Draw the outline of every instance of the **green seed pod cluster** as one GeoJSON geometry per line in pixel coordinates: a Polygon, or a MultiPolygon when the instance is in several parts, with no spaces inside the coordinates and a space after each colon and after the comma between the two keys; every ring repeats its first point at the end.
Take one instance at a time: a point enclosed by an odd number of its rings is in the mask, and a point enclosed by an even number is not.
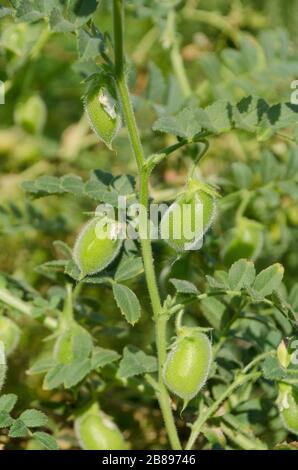
{"type": "Polygon", "coordinates": [[[92,82],[84,98],[84,106],[91,128],[106,145],[110,148],[114,139],[118,133],[121,127],[121,116],[116,98],[111,86],[111,79],[108,83],[108,79],[103,77],[99,77],[92,82]]]}
{"type": "Polygon", "coordinates": [[[47,114],[47,110],[45,105],[43,101],[39,95],[33,95],[27,98],[26,98],[19,102],[15,110],[14,117],[16,124],[20,126],[27,132],[31,134],[35,134],[40,133],[43,129],[46,122],[47,114]]]}
{"type": "Polygon", "coordinates": [[[229,233],[227,242],[223,251],[223,258],[225,263],[230,266],[239,259],[243,258],[254,261],[258,256],[262,248],[264,236],[263,235],[263,228],[261,224],[253,220],[242,217],[238,222],[236,227],[229,233]]]}
{"type": "Polygon", "coordinates": [[[97,403],[94,403],[88,410],[76,419],[75,424],[75,432],[82,449],[87,450],[126,450],[128,446],[123,437],[119,429],[110,417],[101,411],[97,403]]]}
{"type": "Polygon", "coordinates": [[[78,237],[73,250],[73,256],[75,261],[81,272],[81,277],[94,274],[99,272],[106,268],[115,258],[118,254],[122,245],[122,240],[118,236],[118,230],[119,224],[113,221],[107,220],[99,216],[89,221],[82,229],[78,237]]]}
{"type": "Polygon", "coordinates": [[[6,368],[7,368],[6,364],[5,349],[4,344],[1,340],[0,343],[0,392],[4,384],[6,375],[6,368]]]}
{"type": "Polygon", "coordinates": [[[168,209],[162,218],[160,225],[160,233],[162,239],[178,252],[199,249],[202,245],[204,235],[211,226],[214,220],[216,213],[216,203],[218,195],[212,187],[191,179],[186,189],[168,209]]]}
{"type": "Polygon", "coordinates": [[[53,358],[57,360],[59,363],[66,364],[73,362],[76,358],[79,359],[83,348],[90,350],[92,347],[92,339],[90,335],[84,328],[77,324],[78,323],[73,322],[73,324],[64,330],[58,337],[55,343],[53,353],[53,358]]]}
{"type": "Polygon", "coordinates": [[[0,316],[0,341],[2,341],[4,345],[6,354],[8,356],[15,350],[19,343],[20,339],[21,331],[17,324],[8,317],[0,316]]]}
{"type": "Polygon", "coordinates": [[[210,369],[212,361],[212,350],[211,343],[207,336],[195,328],[187,327],[183,327],[173,346],[168,354],[166,361],[164,365],[163,374],[164,381],[169,390],[187,402],[196,396],[206,382],[210,369]]]}
{"type": "Polygon", "coordinates": [[[281,420],[285,428],[290,432],[294,434],[298,435],[298,390],[292,386],[284,383],[279,383],[279,396],[278,400],[281,420]]]}

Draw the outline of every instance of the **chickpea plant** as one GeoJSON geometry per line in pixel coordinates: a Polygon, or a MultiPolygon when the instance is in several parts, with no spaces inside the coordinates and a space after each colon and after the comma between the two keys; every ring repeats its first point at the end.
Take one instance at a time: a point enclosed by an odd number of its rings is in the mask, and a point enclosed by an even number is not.
{"type": "MultiPolygon", "coordinates": [[[[67,417],[73,424],[77,447],[90,450],[135,448],[122,424],[116,423],[101,403],[106,388],[116,386],[137,400],[145,393],[153,408],[158,402],[168,441],[167,447],[173,450],[216,447],[268,450],[283,441],[288,432],[294,439],[298,432],[298,368],[291,361],[291,345],[283,343],[279,328],[291,339],[297,330],[297,285],[288,293],[282,282],[285,269],[276,259],[256,271],[255,263],[265,244],[263,220],[254,216],[253,202],[264,194],[251,183],[252,177],[244,163],[235,162],[226,178],[222,178],[222,188],[204,180],[199,170],[201,161],[225,133],[247,133],[262,146],[269,145],[270,140],[286,130],[290,157],[279,173],[285,174],[298,158],[293,145],[297,122],[298,106],[285,102],[271,105],[258,96],[247,96],[239,100],[218,99],[203,108],[189,82],[179,50],[176,21],[185,4],[177,1],[157,2],[156,11],[163,34],[162,47],[169,51],[175,82],[180,91],[174,101],[156,105],[154,96],[140,97],[140,101],[151,101],[157,114],[153,127],[153,135],[157,142],[169,142],[149,155],[135,113],[137,105],[129,88],[130,61],[125,54],[125,7],[134,9],[133,2],[109,1],[112,31],[101,33],[95,24],[95,15],[102,2],[91,1],[79,11],[69,5],[65,8],[58,2],[16,2],[11,11],[17,21],[43,23],[45,38],[55,34],[77,35],[80,69],[84,79],[83,105],[90,127],[111,152],[115,151],[119,135],[128,137],[137,172],[137,178],[127,175],[114,176],[95,167],[87,181],[74,174],[60,176],[46,175],[23,183],[24,190],[33,198],[68,194],[92,203],[93,210],[83,227],[79,227],[73,249],[60,240],[54,244],[63,258],[42,264],[39,269],[58,289],[48,297],[35,293],[22,283],[14,293],[14,280],[4,275],[0,290],[0,302],[5,310],[21,313],[49,330],[48,346],[32,364],[27,372],[30,377],[42,377],[43,391],[66,390],[77,403],[67,417]],[[136,328],[144,309],[148,314],[149,308],[130,284],[139,276],[144,276],[150,300],[150,314],[154,327],[153,341],[148,337],[146,351],[127,343],[122,351],[102,347],[83,316],[93,305],[83,297],[86,288],[110,289],[119,310],[131,329],[136,328]],[[172,197],[156,197],[168,206],[157,227],[161,238],[155,243],[149,228],[149,214],[156,195],[150,184],[152,175],[179,151],[186,156],[188,170],[183,187],[172,197]],[[248,432],[244,403],[253,406],[253,392],[255,388],[268,394],[281,430],[273,444],[259,432],[248,432]],[[117,212],[120,195],[129,207],[138,202],[144,208],[145,216],[141,217],[136,239],[120,238],[121,225],[96,209],[98,204],[108,204],[117,212]],[[202,264],[200,276],[176,276],[175,267],[198,253],[202,264]],[[225,241],[217,255],[221,261],[214,260],[210,231],[215,230],[212,240],[222,236],[225,241]],[[234,225],[219,235],[216,227],[221,218],[229,219],[231,211],[234,225]],[[166,268],[162,268],[156,246],[162,246],[169,252],[166,268]],[[199,323],[188,321],[191,308],[200,309],[199,323]],[[184,235],[184,228],[194,228],[196,216],[202,221],[189,238],[184,235]],[[183,219],[175,216],[185,204],[189,208],[188,217],[183,219]],[[226,187],[241,185],[229,194],[226,187]],[[270,322],[271,334],[265,329],[270,322]]],[[[17,397],[10,394],[0,396],[0,428],[9,428],[10,437],[33,436],[49,448],[56,448],[54,437],[42,431],[31,431],[32,427],[46,425],[46,416],[38,410],[26,410],[16,420],[10,416],[17,397]]],[[[0,316],[0,389],[9,370],[9,356],[17,347],[22,332],[14,316],[0,316]]],[[[17,123],[31,133],[42,132],[46,110],[36,95],[20,104],[15,115],[17,123]],[[32,124],[31,104],[40,118],[32,124]]],[[[153,63],[150,73],[161,84],[163,76],[153,63]]],[[[261,181],[260,186],[265,192],[269,184],[261,181]]]]}

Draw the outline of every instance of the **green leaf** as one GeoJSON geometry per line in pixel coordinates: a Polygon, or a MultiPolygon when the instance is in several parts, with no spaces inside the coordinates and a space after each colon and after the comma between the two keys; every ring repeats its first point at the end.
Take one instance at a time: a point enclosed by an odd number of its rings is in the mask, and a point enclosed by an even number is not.
{"type": "Polygon", "coordinates": [[[22,184],[23,189],[28,193],[35,197],[41,197],[58,194],[70,193],[76,196],[80,196],[84,195],[84,184],[81,178],[76,175],[70,174],[64,176],[60,178],[52,176],[42,176],[33,181],[27,181],[22,184]]]}
{"type": "Polygon", "coordinates": [[[115,178],[110,174],[99,170],[94,170],[91,174],[90,179],[84,183],[79,176],[71,174],[66,175],[62,177],[48,176],[43,176],[39,177],[33,181],[26,181],[22,183],[23,189],[34,198],[46,197],[52,195],[57,195],[69,193],[79,197],[86,197],[99,202],[110,204],[115,207],[118,207],[118,196],[121,195],[123,196],[132,194],[134,190],[134,179],[128,175],[122,175],[115,178]]]}
{"type": "Polygon", "coordinates": [[[10,415],[8,411],[3,410],[1,411],[0,412],[0,429],[3,428],[7,428],[11,426],[14,420],[13,419],[10,415]]]}
{"type": "Polygon", "coordinates": [[[44,426],[47,424],[48,420],[47,416],[42,412],[38,410],[34,409],[28,409],[21,414],[19,418],[28,428],[33,427],[39,427],[44,426]]]}
{"type": "Polygon", "coordinates": [[[233,108],[231,104],[224,100],[219,100],[207,107],[203,110],[201,110],[201,116],[200,123],[203,129],[207,130],[216,135],[221,133],[228,132],[233,126],[232,122],[232,118],[233,108]]]}
{"type": "Polygon", "coordinates": [[[71,193],[77,196],[83,196],[84,184],[80,176],[69,174],[62,177],[61,177],[60,181],[62,189],[63,189],[67,192],[71,193]]]}
{"type": "Polygon", "coordinates": [[[268,109],[267,114],[267,118],[266,123],[268,127],[278,131],[278,130],[286,128],[298,123],[298,105],[293,104],[289,103],[280,103],[272,106],[268,109]]]}
{"type": "Polygon", "coordinates": [[[177,292],[183,294],[190,294],[197,295],[200,293],[199,292],[195,285],[192,283],[188,281],[179,279],[172,278],[170,281],[174,286],[177,292]]]}
{"type": "Polygon", "coordinates": [[[111,189],[107,186],[107,182],[103,182],[102,176],[102,172],[97,170],[92,173],[90,178],[85,184],[85,193],[88,197],[97,201],[109,204],[116,206],[118,202],[118,195],[116,191],[111,189]]]}
{"type": "Polygon", "coordinates": [[[88,3],[84,0],[69,0],[66,4],[66,8],[62,8],[62,5],[53,9],[50,16],[50,25],[52,30],[57,32],[66,33],[72,31],[74,31],[78,29],[90,20],[95,11],[97,7],[97,0],[88,0],[88,3]]]}
{"type": "Polygon", "coordinates": [[[125,379],[133,376],[142,374],[155,372],[157,369],[157,361],[156,357],[147,355],[142,351],[132,346],[129,346],[124,349],[123,353],[123,357],[120,362],[119,367],[118,374],[120,378],[125,379]]]}
{"type": "Polygon", "coordinates": [[[135,180],[132,176],[123,174],[125,175],[120,175],[114,178],[111,184],[111,187],[116,190],[117,194],[123,196],[130,195],[134,192],[135,188],[135,180]]]}
{"type": "Polygon", "coordinates": [[[262,367],[262,371],[265,378],[269,380],[276,381],[282,381],[298,386],[298,368],[297,366],[285,368],[281,366],[276,356],[272,357],[267,357],[263,363],[262,367]]]}
{"type": "Polygon", "coordinates": [[[65,273],[77,281],[80,279],[80,270],[72,258],[67,263],[65,267],[65,273]]]}
{"type": "Polygon", "coordinates": [[[57,32],[61,32],[65,33],[73,31],[77,30],[76,29],[76,25],[64,18],[62,12],[60,8],[54,8],[51,13],[50,16],[50,21],[49,23],[52,30],[52,31],[57,32]]]}
{"type": "Polygon", "coordinates": [[[91,360],[91,365],[92,369],[97,369],[102,368],[106,365],[116,361],[120,358],[120,355],[115,351],[109,349],[99,348],[99,347],[94,350],[91,360]]]}
{"type": "Polygon", "coordinates": [[[265,378],[269,380],[281,381],[285,376],[286,374],[286,370],[280,366],[278,359],[275,357],[267,357],[263,363],[262,367],[262,371],[265,378]]]}
{"type": "Polygon", "coordinates": [[[298,106],[290,103],[280,103],[270,106],[264,99],[257,97],[249,96],[242,99],[234,108],[233,118],[234,118],[236,128],[243,129],[252,132],[262,133],[266,136],[270,137],[271,134],[282,129],[292,126],[298,122],[298,106]]]}
{"type": "Polygon", "coordinates": [[[17,396],[14,394],[5,394],[0,397],[0,411],[4,411],[10,413],[13,409],[17,401],[17,396]]]}
{"type": "Polygon", "coordinates": [[[91,335],[85,330],[82,327],[75,335],[73,339],[73,354],[75,359],[80,359],[87,358],[91,352],[92,351],[93,343],[91,335]]]}
{"type": "Polygon", "coordinates": [[[60,183],[60,179],[56,177],[52,176],[42,176],[33,181],[26,181],[22,183],[22,186],[25,191],[35,197],[41,197],[49,195],[60,194],[64,193],[66,191],[62,187],[60,183]]]}
{"type": "Polygon", "coordinates": [[[214,297],[209,297],[201,301],[201,306],[203,314],[213,328],[220,330],[223,326],[225,322],[226,314],[226,306],[214,297]]]}
{"type": "Polygon", "coordinates": [[[224,289],[228,290],[230,286],[229,281],[228,273],[222,270],[218,270],[214,272],[214,277],[207,275],[206,278],[208,283],[211,288],[216,289],[224,289]]]}
{"type": "Polygon", "coordinates": [[[113,284],[113,291],[114,297],[118,306],[128,322],[133,325],[138,321],[141,315],[141,307],[138,299],[132,290],[125,286],[121,284],[113,284]]]}
{"type": "Polygon", "coordinates": [[[278,288],[282,280],[284,272],[284,269],[282,265],[277,263],[261,271],[256,277],[252,287],[254,292],[257,296],[257,298],[263,298],[269,295],[278,288]]]}
{"type": "Polygon", "coordinates": [[[36,361],[30,368],[28,373],[31,375],[37,374],[41,374],[46,372],[50,369],[55,365],[55,360],[51,358],[44,358],[36,361]]]}
{"type": "Polygon", "coordinates": [[[64,271],[65,267],[67,264],[67,260],[54,260],[52,261],[48,261],[34,268],[34,271],[52,280],[55,280],[56,278],[57,273],[62,272],[64,271]]]}
{"type": "Polygon", "coordinates": [[[81,360],[77,360],[68,365],[66,371],[65,369],[65,373],[64,384],[65,388],[70,388],[78,384],[91,370],[91,360],[87,358],[81,360]]]}
{"type": "Polygon", "coordinates": [[[241,129],[246,130],[252,132],[256,132],[259,125],[266,119],[266,113],[270,107],[263,98],[257,97],[249,96],[242,99],[234,108],[233,116],[235,123],[235,127],[241,129]]]}
{"type": "Polygon", "coordinates": [[[102,35],[95,37],[88,32],[82,29],[79,29],[77,37],[77,42],[78,54],[81,61],[95,60],[99,54],[104,40],[102,35]]]}
{"type": "Polygon", "coordinates": [[[54,389],[63,384],[65,376],[67,369],[67,365],[63,364],[58,364],[58,365],[51,369],[49,371],[46,375],[44,380],[43,387],[46,390],[50,390],[54,389]]]}
{"type": "Polygon", "coordinates": [[[244,259],[240,259],[232,265],[229,271],[229,280],[230,286],[232,290],[239,290],[251,286],[255,278],[255,268],[253,262],[244,259]]]}
{"type": "Polygon", "coordinates": [[[33,433],[33,437],[37,439],[46,449],[51,450],[58,450],[58,445],[56,441],[52,436],[47,433],[40,431],[33,433]]]}
{"type": "Polygon", "coordinates": [[[189,139],[191,139],[202,130],[200,122],[200,111],[198,107],[192,105],[185,108],[181,111],[175,116],[163,116],[156,121],[153,126],[153,130],[156,131],[172,134],[178,137],[189,139]]]}
{"type": "MultiPolygon", "coordinates": [[[[105,273],[103,272],[98,275],[86,276],[82,281],[83,283],[90,284],[103,284],[110,285],[111,279],[111,278],[106,275],[102,275],[105,273]]],[[[76,276],[75,279],[78,279],[76,276]]]]}
{"type": "Polygon", "coordinates": [[[69,0],[68,2],[67,15],[70,19],[76,26],[78,28],[82,26],[90,20],[92,16],[95,12],[97,8],[99,0],[88,0],[86,3],[86,0],[69,0]]]}
{"type": "Polygon", "coordinates": [[[115,275],[115,281],[118,282],[122,282],[126,280],[130,279],[142,273],[144,269],[143,266],[142,258],[141,257],[129,256],[124,256],[118,266],[115,275]]]}
{"type": "Polygon", "coordinates": [[[27,437],[29,433],[29,431],[28,429],[22,420],[18,418],[13,423],[11,427],[8,436],[14,438],[27,437]]]}
{"type": "Polygon", "coordinates": [[[50,12],[55,5],[57,0],[20,0],[16,10],[16,18],[24,22],[31,22],[39,20],[45,17],[48,17],[50,12]]]}
{"type": "Polygon", "coordinates": [[[60,240],[55,240],[53,243],[54,246],[57,251],[66,259],[71,259],[72,257],[72,249],[64,242],[60,240]]]}

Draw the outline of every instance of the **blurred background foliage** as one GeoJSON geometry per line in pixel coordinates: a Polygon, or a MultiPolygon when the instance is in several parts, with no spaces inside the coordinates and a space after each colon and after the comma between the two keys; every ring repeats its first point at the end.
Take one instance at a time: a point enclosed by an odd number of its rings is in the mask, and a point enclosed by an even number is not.
{"type": "MultiPolygon", "coordinates": [[[[0,105],[0,269],[9,279],[18,278],[23,284],[21,290],[28,293],[31,289],[48,299],[59,290],[57,279],[46,276],[37,266],[61,256],[52,242],[58,239],[72,246],[79,229],[95,206],[89,200],[68,195],[50,197],[33,201],[26,197],[21,185],[25,181],[44,175],[60,176],[71,173],[87,179],[91,169],[100,168],[116,175],[137,173],[125,130],[121,132],[115,143],[116,152],[108,151],[90,130],[83,112],[82,97],[84,89],[83,79],[95,69],[87,50],[78,57],[78,38],[75,33],[66,35],[50,31],[44,21],[23,22],[15,20],[8,15],[0,19],[0,78],[5,84],[5,105],[0,105]]],[[[176,112],[187,102],[193,100],[204,106],[222,98],[235,102],[250,94],[263,97],[270,103],[290,100],[292,80],[298,77],[298,0],[188,0],[181,2],[181,8],[173,16],[170,1],[136,0],[127,2],[126,49],[129,60],[129,76],[144,146],[148,155],[174,142],[173,137],[153,134],[151,128],[156,118],[166,112],[176,112]],[[188,79],[184,76],[179,65],[182,57],[188,79]]],[[[239,217],[244,216],[260,223],[263,236],[262,246],[254,256],[258,270],[278,261],[285,266],[285,289],[291,290],[298,281],[298,154],[296,145],[289,136],[276,135],[269,141],[257,141],[255,136],[241,131],[223,135],[211,141],[210,150],[198,170],[204,179],[218,186],[222,196],[217,219],[200,252],[191,252],[170,266],[175,257],[170,249],[159,243],[154,244],[161,287],[168,290],[168,277],[186,278],[203,288],[205,275],[230,266],[224,251],[234,235],[239,217]]],[[[110,290],[104,287],[85,287],[83,303],[77,305],[77,315],[93,332],[100,345],[120,349],[128,342],[144,348],[152,341],[149,304],[141,278],[131,282],[132,288],[142,300],[143,318],[133,329],[129,329],[117,311],[110,290]]],[[[76,445],[67,424],[78,394],[68,391],[44,392],[36,379],[25,375],[33,354],[27,346],[39,352],[45,332],[41,326],[33,324],[12,313],[23,330],[21,345],[12,358],[13,365],[7,388],[21,395],[20,406],[39,402],[58,416],[62,447],[69,448],[76,445]]],[[[150,392],[138,393],[144,385],[136,380],[127,390],[115,382],[111,396],[108,385],[102,398],[127,434],[136,448],[164,446],[166,441],[159,412],[151,410],[152,396],[150,392]]],[[[183,185],[192,161],[192,147],[177,152],[158,167],[151,178],[153,198],[163,199],[176,193],[183,185]]],[[[275,393],[265,384],[268,393],[266,399],[258,401],[252,426],[272,446],[287,435],[276,423],[276,416],[270,406],[275,393]]],[[[100,31],[111,30],[110,2],[104,1],[94,20],[100,31]]],[[[270,327],[252,322],[244,328],[248,337],[267,338],[270,327]]],[[[189,306],[189,323],[202,323],[203,307],[189,306]]],[[[277,332],[273,343],[278,344],[282,334],[277,332]]],[[[107,373],[107,382],[114,372],[112,367],[107,373]]],[[[238,416],[247,413],[243,404],[238,416]]],[[[0,4],[9,7],[9,1],[0,4]]]]}

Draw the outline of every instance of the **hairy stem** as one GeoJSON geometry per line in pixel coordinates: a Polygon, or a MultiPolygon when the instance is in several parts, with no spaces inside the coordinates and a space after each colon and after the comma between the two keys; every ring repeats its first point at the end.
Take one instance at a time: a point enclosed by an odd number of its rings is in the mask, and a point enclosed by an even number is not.
{"type": "Polygon", "coordinates": [[[125,120],[127,126],[133,153],[138,166],[139,173],[140,193],[140,204],[145,207],[147,214],[145,222],[144,220],[145,227],[141,227],[141,231],[148,236],[141,236],[141,244],[146,280],[151,301],[156,328],[156,342],[159,368],[158,375],[158,383],[159,389],[157,395],[172,448],[176,450],[182,449],[178,436],[171,408],[170,399],[162,378],[162,366],[165,360],[166,354],[166,324],[167,320],[163,312],[154,269],[152,249],[149,231],[148,217],[149,197],[149,175],[145,166],[145,157],[134,113],[130,99],[124,68],[123,33],[123,0],[113,0],[113,14],[114,36],[115,60],[115,70],[117,86],[125,120]]]}

